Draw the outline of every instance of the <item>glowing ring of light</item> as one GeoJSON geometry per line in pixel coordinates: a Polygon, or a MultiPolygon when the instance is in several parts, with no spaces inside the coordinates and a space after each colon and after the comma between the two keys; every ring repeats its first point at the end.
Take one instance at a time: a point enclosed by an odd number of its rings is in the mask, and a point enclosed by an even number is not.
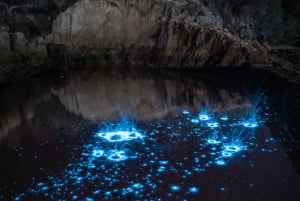
{"type": "Polygon", "coordinates": [[[210,144],[219,144],[220,142],[220,141],[213,139],[209,139],[206,141],[210,144]]]}
{"type": "Polygon", "coordinates": [[[140,132],[134,131],[112,131],[108,132],[99,132],[97,135],[97,136],[105,139],[110,142],[119,142],[133,140],[138,139],[143,137],[140,132]]]}
{"type": "Polygon", "coordinates": [[[205,115],[201,114],[200,116],[199,114],[199,119],[203,121],[206,121],[210,119],[211,118],[207,115],[205,115]]]}
{"type": "Polygon", "coordinates": [[[222,156],[227,157],[231,157],[232,156],[232,152],[224,151],[222,152],[222,156]]]}
{"type": "Polygon", "coordinates": [[[215,163],[220,166],[222,166],[226,165],[226,162],[223,160],[217,160],[215,163]]]}
{"type": "Polygon", "coordinates": [[[237,145],[225,145],[224,147],[227,152],[239,152],[241,149],[241,147],[237,145]]]}
{"type": "Polygon", "coordinates": [[[103,156],[104,152],[104,150],[93,150],[92,156],[93,155],[95,157],[99,157],[103,156]]]}
{"type": "Polygon", "coordinates": [[[244,125],[242,126],[249,128],[254,128],[258,126],[258,124],[257,123],[253,123],[247,122],[242,124],[244,125]]]}
{"type": "Polygon", "coordinates": [[[207,123],[207,125],[208,127],[215,128],[219,126],[220,125],[216,122],[212,123],[207,123]]]}
{"type": "Polygon", "coordinates": [[[126,156],[125,151],[112,150],[108,152],[107,158],[108,160],[116,162],[123,161],[128,159],[128,156],[126,156]]]}

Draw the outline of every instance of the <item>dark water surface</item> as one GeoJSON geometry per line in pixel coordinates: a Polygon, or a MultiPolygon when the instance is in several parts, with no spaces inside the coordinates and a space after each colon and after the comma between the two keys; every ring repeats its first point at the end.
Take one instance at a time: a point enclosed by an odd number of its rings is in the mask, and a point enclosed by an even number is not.
{"type": "Polygon", "coordinates": [[[2,87],[0,101],[0,200],[56,200],[77,200],[84,201],[111,200],[196,201],[242,201],[300,201],[299,148],[299,107],[297,103],[299,88],[280,84],[276,85],[261,77],[254,79],[232,74],[198,73],[190,73],[159,71],[120,72],[116,70],[115,71],[79,72],[45,76],[39,80],[2,87]]]}

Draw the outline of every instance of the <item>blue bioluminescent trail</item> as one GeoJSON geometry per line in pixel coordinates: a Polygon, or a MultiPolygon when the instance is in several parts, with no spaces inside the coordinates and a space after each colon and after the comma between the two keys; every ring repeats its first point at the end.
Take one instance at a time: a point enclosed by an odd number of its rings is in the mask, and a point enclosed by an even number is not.
{"type": "MultiPolygon", "coordinates": [[[[60,170],[52,172],[41,178],[33,177],[26,185],[26,190],[17,194],[13,200],[25,200],[33,196],[40,199],[55,200],[84,200],[89,201],[100,200],[197,200],[202,194],[202,189],[206,188],[205,183],[201,182],[201,178],[215,169],[219,170],[233,165],[238,161],[244,161],[251,168],[255,168],[255,163],[251,160],[247,161],[247,156],[253,152],[270,153],[277,151],[275,140],[267,135],[261,144],[261,135],[257,141],[257,133],[265,121],[259,116],[255,116],[255,122],[248,122],[246,118],[232,114],[224,114],[220,115],[206,110],[196,114],[184,109],[180,115],[168,120],[147,121],[135,123],[126,119],[119,123],[113,122],[107,122],[96,131],[90,134],[82,144],[72,148],[79,151],[79,155],[74,155],[68,163],[63,166],[60,170]]],[[[216,190],[224,193],[228,191],[229,186],[223,185],[215,186],[216,190]]],[[[232,181],[238,182],[233,177],[232,181]]],[[[249,182],[248,186],[253,184],[249,182]]]]}

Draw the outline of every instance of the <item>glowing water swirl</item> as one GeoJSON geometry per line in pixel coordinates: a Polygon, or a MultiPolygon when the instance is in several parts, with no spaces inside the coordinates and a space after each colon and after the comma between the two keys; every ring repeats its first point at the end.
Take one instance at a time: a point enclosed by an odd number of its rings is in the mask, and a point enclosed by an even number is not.
{"type": "Polygon", "coordinates": [[[143,138],[142,134],[135,130],[131,130],[133,131],[117,131],[101,132],[97,133],[97,136],[101,138],[103,138],[108,141],[113,143],[116,142],[120,142],[134,140],[143,138]]]}
{"type": "Polygon", "coordinates": [[[126,151],[120,150],[122,151],[114,150],[110,150],[109,152],[108,150],[107,157],[108,160],[117,162],[127,160],[128,158],[128,157],[125,152],[126,151]]]}

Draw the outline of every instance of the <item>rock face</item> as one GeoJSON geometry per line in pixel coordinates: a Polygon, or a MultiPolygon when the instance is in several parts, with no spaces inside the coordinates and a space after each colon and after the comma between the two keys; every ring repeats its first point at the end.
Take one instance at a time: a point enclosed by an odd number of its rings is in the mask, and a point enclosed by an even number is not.
{"type": "MultiPolygon", "coordinates": [[[[97,64],[105,66],[121,66],[173,68],[196,68],[214,66],[241,66],[245,64],[266,67],[270,69],[287,69],[299,75],[299,67],[289,66],[300,62],[291,61],[286,57],[285,48],[274,52],[273,46],[300,46],[300,17],[297,11],[300,5],[296,0],[289,1],[285,0],[264,1],[258,0],[248,1],[230,0],[226,1],[220,0],[96,0],[55,0],[27,1],[23,0],[15,1],[4,0],[0,5],[0,81],[11,76],[23,77],[24,75],[37,73],[43,69],[55,69],[62,65],[78,64],[77,59],[86,60],[91,56],[97,60],[97,64]],[[34,72],[30,73],[30,69],[26,66],[33,66],[34,72]]],[[[299,49],[293,48],[293,60],[299,60],[299,49]]]]}
{"type": "Polygon", "coordinates": [[[114,65],[118,65],[118,61],[122,65],[127,61],[126,65],[148,65],[164,67],[199,67],[215,65],[225,66],[234,65],[240,65],[246,63],[264,63],[268,62],[268,53],[265,47],[254,41],[246,40],[242,40],[222,28],[222,21],[218,15],[215,15],[199,1],[195,1],[191,3],[187,3],[183,1],[165,1],[161,0],[155,1],[100,1],[84,0],[75,4],[57,17],[53,24],[52,34],[47,37],[47,42],[53,44],[65,44],[70,52],[85,54],[105,55],[115,61],[114,65]]]}

